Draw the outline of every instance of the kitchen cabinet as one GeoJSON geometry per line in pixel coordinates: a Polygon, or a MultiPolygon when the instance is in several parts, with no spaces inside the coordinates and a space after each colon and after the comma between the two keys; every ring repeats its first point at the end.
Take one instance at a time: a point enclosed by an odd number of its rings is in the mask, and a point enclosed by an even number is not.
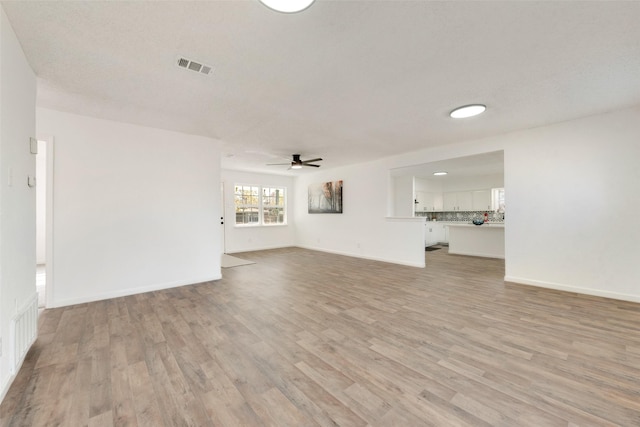
{"type": "Polygon", "coordinates": [[[469,211],[473,210],[473,199],[471,191],[460,191],[458,192],[445,192],[443,196],[444,206],[444,211],[469,211]]]}
{"type": "Polygon", "coordinates": [[[470,224],[450,224],[450,231],[449,254],[455,254],[505,259],[505,254],[504,233],[505,229],[504,225],[496,224],[477,226],[470,224]]]}
{"type": "Polygon", "coordinates": [[[425,248],[428,246],[435,245],[435,243],[433,240],[433,230],[431,227],[431,223],[430,225],[427,221],[424,225],[424,244],[425,248]]]}
{"type": "Polygon", "coordinates": [[[442,202],[443,198],[441,193],[427,192],[417,191],[416,195],[415,212],[437,212],[443,210],[443,206],[442,202]]]}
{"type": "Polygon", "coordinates": [[[432,194],[432,198],[430,201],[434,212],[439,212],[443,211],[443,194],[441,193],[429,193],[432,194]]]}
{"type": "Polygon", "coordinates": [[[472,193],[467,191],[462,191],[464,192],[457,192],[458,208],[458,210],[463,211],[468,211],[473,210],[472,195],[472,193]]]}
{"type": "Polygon", "coordinates": [[[448,243],[448,224],[442,223],[438,223],[437,228],[438,226],[438,234],[439,232],[438,241],[441,243],[448,243]]]}
{"type": "Polygon", "coordinates": [[[457,198],[456,193],[449,192],[445,192],[443,195],[444,209],[446,211],[452,211],[457,210],[457,198]]]}
{"type": "Polygon", "coordinates": [[[436,242],[440,243],[445,242],[445,226],[436,222],[432,222],[432,224],[434,232],[434,238],[436,242]]]}
{"type": "Polygon", "coordinates": [[[418,191],[416,191],[415,194],[414,211],[416,212],[423,211],[425,206],[424,202],[425,196],[424,197],[424,192],[418,191]]]}
{"type": "Polygon", "coordinates": [[[435,245],[439,243],[440,229],[436,223],[432,222],[425,222],[425,247],[435,245]]]}
{"type": "Polygon", "coordinates": [[[492,210],[491,203],[492,205],[491,196],[491,190],[488,189],[484,190],[476,190],[472,192],[472,211],[488,211],[492,210]]]}
{"type": "Polygon", "coordinates": [[[429,212],[433,212],[442,211],[443,209],[442,193],[426,192],[424,194],[424,210],[429,212]]]}
{"type": "Polygon", "coordinates": [[[434,245],[440,243],[446,242],[446,229],[445,225],[438,222],[430,221],[425,223],[425,247],[434,245]]]}

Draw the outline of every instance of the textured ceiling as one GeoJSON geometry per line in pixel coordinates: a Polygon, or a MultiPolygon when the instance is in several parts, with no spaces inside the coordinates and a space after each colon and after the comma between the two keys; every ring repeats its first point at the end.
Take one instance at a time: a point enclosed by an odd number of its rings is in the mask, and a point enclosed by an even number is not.
{"type": "Polygon", "coordinates": [[[38,106],[218,138],[223,142],[223,166],[273,172],[275,168],[263,165],[296,152],[308,157],[323,157],[325,168],[572,119],[640,104],[640,2],[519,1],[501,2],[367,1],[318,1],[302,14],[278,14],[254,0],[202,2],[55,2],[1,2],[38,78],[38,106]],[[448,112],[456,106],[476,102],[488,104],[486,114],[459,122],[448,118],[448,112]],[[178,55],[214,66],[214,74],[208,77],[176,67],[178,55]]]}

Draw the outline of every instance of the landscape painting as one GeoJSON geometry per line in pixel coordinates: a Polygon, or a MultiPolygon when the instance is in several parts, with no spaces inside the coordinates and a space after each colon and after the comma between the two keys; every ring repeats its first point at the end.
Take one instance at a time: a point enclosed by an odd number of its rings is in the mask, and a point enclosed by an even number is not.
{"type": "Polygon", "coordinates": [[[343,180],[335,181],[309,185],[308,192],[308,213],[343,213],[343,180]]]}

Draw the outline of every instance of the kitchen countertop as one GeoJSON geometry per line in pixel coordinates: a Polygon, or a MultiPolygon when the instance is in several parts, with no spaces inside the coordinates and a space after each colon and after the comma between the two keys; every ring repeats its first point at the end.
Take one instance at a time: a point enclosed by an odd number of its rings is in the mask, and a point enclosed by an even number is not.
{"type": "Polygon", "coordinates": [[[504,224],[491,223],[478,226],[468,223],[448,224],[449,255],[450,254],[496,258],[505,258],[505,228],[504,224]]]}

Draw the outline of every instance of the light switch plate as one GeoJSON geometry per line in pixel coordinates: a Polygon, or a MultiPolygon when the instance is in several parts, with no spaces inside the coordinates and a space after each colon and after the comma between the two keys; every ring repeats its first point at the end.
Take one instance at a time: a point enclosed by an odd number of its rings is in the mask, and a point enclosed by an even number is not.
{"type": "Polygon", "coordinates": [[[38,152],[38,140],[35,138],[30,138],[30,150],[31,154],[37,154],[38,152]]]}
{"type": "Polygon", "coordinates": [[[28,186],[31,187],[35,187],[36,185],[36,177],[34,176],[28,176],[28,186]]]}

